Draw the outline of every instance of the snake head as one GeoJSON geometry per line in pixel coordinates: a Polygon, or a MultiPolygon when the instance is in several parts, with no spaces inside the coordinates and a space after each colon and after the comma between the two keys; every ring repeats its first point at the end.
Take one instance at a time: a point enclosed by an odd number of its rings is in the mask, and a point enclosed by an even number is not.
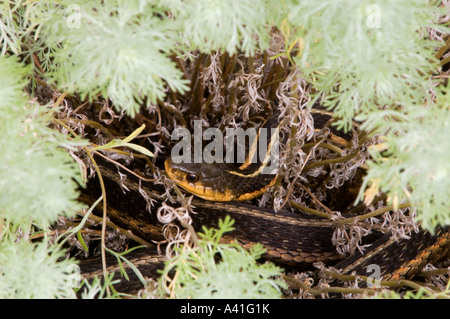
{"type": "Polygon", "coordinates": [[[217,163],[176,163],[169,157],[165,162],[165,169],[169,177],[179,186],[191,193],[197,196],[208,200],[217,201],[229,201],[234,199],[232,188],[227,179],[224,179],[224,175],[227,170],[226,165],[221,165],[217,163]]]}

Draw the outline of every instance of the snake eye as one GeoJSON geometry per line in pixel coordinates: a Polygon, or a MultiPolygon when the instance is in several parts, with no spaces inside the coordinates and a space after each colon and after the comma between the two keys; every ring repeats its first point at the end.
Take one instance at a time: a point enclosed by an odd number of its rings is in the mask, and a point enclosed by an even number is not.
{"type": "Polygon", "coordinates": [[[191,182],[195,182],[198,181],[198,175],[194,174],[188,174],[186,177],[187,181],[191,182]]]}

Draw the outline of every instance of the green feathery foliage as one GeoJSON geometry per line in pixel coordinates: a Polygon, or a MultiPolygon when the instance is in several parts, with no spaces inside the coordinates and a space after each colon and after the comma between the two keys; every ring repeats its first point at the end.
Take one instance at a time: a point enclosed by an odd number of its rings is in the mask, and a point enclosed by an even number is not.
{"type": "MultiPolygon", "coordinates": [[[[440,79],[431,78],[439,68],[436,51],[449,43],[435,40],[450,32],[448,26],[436,25],[440,0],[334,0],[314,1],[296,0],[234,1],[232,5],[226,1],[185,0],[152,1],[136,0],[76,0],[30,1],[17,0],[0,2],[0,51],[2,56],[17,55],[30,67],[21,66],[11,57],[0,58],[0,216],[6,226],[1,229],[0,262],[2,269],[12,269],[6,263],[16,263],[14,249],[43,254],[41,248],[49,245],[44,241],[39,244],[24,244],[33,225],[45,230],[60,214],[69,214],[78,208],[75,180],[80,182],[79,171],[67,151],[76,149],[82,142],[71,141],[47,126],[54,112],[34,101],[22,91],[28,75],[32,82],[37,80],[31,74],[37,74],[60,91],[68,91],[93,98],[99,95],[111,99],[117,109],[133,116],[149,101],[163,100],[168,92],[187,92],[189,75],[174,61],[173,56],[190,56],[198,52],[211,53],[221,50],[232,55],[241,52],[247,55],[266,49],[275,28],[284,35],[286,56],[302,70],[298,73],[307,78],[318,98],[337,115],[339,127],[348,128],[353,117],[364,122],[362,128],[384,136],[384,143],[373,147],[370,168],[360,192],[360,198],[368,202],[380,191],[387,193],[394,206],[407,200],[416,208],[424,226],[431,230],[439,224],[449,224],[450,169],[448,159],[450,155],[445,139],[449,134],[449,92],[440,79]],[[17,241],[16,248],[6,248],[17,241]]],[[[199,289],[184,287],[185,296],[193,296],[199,289]]],[[[26,267],[19,267],[15,274],[27,279],[26,267]]],[[[55,285],[67,287],[68,277],[55,285]]],[[[25,295],[17,289],[18,296],[41,296],[37,293],[25,295]]],[[[70,294],[52,292],[49,296],[66,296],[70,294]]],[[[0,280],[6,280],[5,271],[0,270],[0,280]]],[[[55,272],[62,270],[54,258],[55,272]]],[[[257,257],[262,251],[253,251],[250,256],[257,257]]],[[[49,275],[52,271],[44,271],[41,276],[49,275]]],[[[240,254],[239,249],[232,247],[234,253],[240,254]]],[[[9,292],[4,292],[4,296],[14,296],[9,292]]]]}
{"type": "Polygon", "coordinates": [[[175,49],[176,23],[166,17],[166,8],[153,3],[134,0],[130,1],[68,1],[51,1],[39,6],[41,11],[33,11],[35,21],[44,21],[39,35],[44,38],[51,54],[43,56],[44,60],[52,59],[52,63],[48,63],[47,73],[62,88],[92,97],[100,94],[111,99],[117,107],[125,110],[133,117],[146,97],[155,102],[164,98],[167,84],[172,91],[187,91],[187,81],[182,78],[182,73],[170,58],[175,49]]]}
{"type": "Polygon", "coordinates": [[[438,68],[435,48],[445,44],[430,40],[429,34],[437,32],[448,34],[449,28],[435,23],[439,11],[436,1],[397,1],[385,0],[371,1],[327,0],[319,3],[310,1],[286,1],[289,14],[280,25],[288,45],[296,40],[299,44],[299,49],[294,59],[317,90],[317,95],[341,120],[337,121],[338,128],[350,128],[352,118],[365,122],[363,128],[374,133],[387,134],[384,146],[387,151],[382,155],[373,147],[371,168],[361,189],[360,200],[368,185],[366,203],[380,190],[389,194],[389,201],[396,206],[403,201],[409,201],[416,208],[425,228],[432,230],[435,226],[450,224],[450,212],[449,197],[450,193],[448,151],[441,142],[449,132],[449,95],[440,88],[432,89],[434,85],[431,76],[438,68]]]}
{"type": "Polygon", "coordinates": [[[23,228],[28,231],[33,224],[46,229],[62,213],[72,213],[81,206],[77,203],[76,181],[81,182],[79,169],[67,151],[67,149],[75,150],[81,143],[67,140],[67,137],[46,126],[53,112],[35,102],[28,102],[22,89],[25,84],[24,76],[27,72],[27,68],[22,68],[11,58],[1,57],[0,62],[0,71],[2,75],[0,97],[0,199],[2,216],[5,220],[23,228]]]}
{"type": "Polygon", "coordinates": [[[1,15],[0,26],[0,35],[1,55],[5,55],[9,50],[13,53],[17,55],[21,52],[21,41],[20,34],[24,33],[20,25],[17,24],[17,13],[20,9],[20,1],[12,4],[8,1],[2,1],[0,4],[0,11],[1,15]]]}
{"type": "Polygon", "coordinates": [[[342,118],[337,127],[349,128],[352,120],[356,114],[369,114],[386,105],[411,105],[423,100],[431,86],[430,76],[437,68],[434,49],[437,43],[427,38],[427,27],[445,31],[445,28],[433,24],[438,8],[423,0],[403,1],[380,0],[374,1],[325,0],[320,2],[308,1],[286,1],[289,12],[285,29],[290,30],[289,39],[300,41],[300,49],[294,59],[310,78],[311,82],[323,98],[324,105],[332,108],[338,118],[342,118]]]}
{"type": "Polygon", "coordinates": [[[47,241],[36,243],[31,243],[24,239],[17,241],[3,237],[0,243],[0,298],[66,298],[75,298],[74,288],[78,287],[81,279],[78,266],[70,260],[64,260],[64,251],[52,251],[51,246],[47,241]]]}
{"type": "Polygon", "coordinates": [[[65,148],[74,150],[82,143],[73,141],[69,142],[66,137],[46,126],[51,118],[52,112],[35,102],[27,101],[23,88],[26,82],[24,77],[29,69],[20,67],[12,58],[1,57],[0,62],[0,72],[3,76],[0,80],[0,137],[0,197],[2,216],[8,222],[12,222],[28,230],[33,223],[41,227],[46,227],[58,217],[62,212],[70,213],[81,207],[77,202],[76,181],[81,182],[79,170],[65,148]]]}
{"type": "Polygon", "coordinates": [[[203,228],[204,233],[199,235],[199,239],[195,248],[178,248],[178,255],[168,261],[160,279],[161,294],[177,298],[270,298],[281,298],[281,288],[286,288],[286,284],[281,280],[276,278],[281,276],[281,269],[270,263],[258,264],[256,260],[260,258],[265,251],[261,244],[257,244],[247,251],[236,243],[232,244],[223,244],[219,243],[224,233],[232,230],[233,221],[227,215],[224,220],[219,220],[218,229],[211,229],[203,228]],[[172,270],[176,271],[175,275],[170,275],[172,270]]]}
{"type": "Polygon", "coordinates": [[[270,40],[268,29],[267,20],[269,14],[266,1],[262,1],[242,0],[233,2],[217,0],[200,1],[192,0],[187,1],[179,0],[171,0],[161,2],[169,8],[173,18],[173,22],[178,23],[178,30],[182,36],[180,41],[187,44],[190,50],[197,49],[205,53],[210,53],[214,51],[224,50],[232,55],[238,53],[238,50],[248,55],[253,55],[258,48],[263,49],[267,48],[270,40]]]}
{"type": "Polygon", "coordinates": [[[360,199],[363,195],[363,191],[367,185],[372,185],[367,189],[366,194],[369,198],[379,190],[389,194],[389,201],[397,206],[403,197],[420,211],[418,218],[423,221],[423,226],[432,231],[436,225],[450,225],[449,207],[450,193],[450,161],[448,160],[450,153],[446,146],[447,138],[450,134],[450,125],[449,88],[442,87],[436,90],[436,102],[428,108],[424,108],[421,104],[410,105],[404,112],[393,111],[377,112],[364,125],[369,128],[389,119],[383,144],[373,146],[371,150],[372,160],[368,163],[370,167],[363,186],[360,192],[360,199]]]}
{"type": "Polygon", "coordinates": [[[81,142],[68,141],[67,137],[46,126],[53,114],[47,108],[27,99],[23,89],[26,83],[26,75],[29,69],[22,66],[13,58],[0,57],[0,143],[0,217],[2,225],[0,229],[0,298],[31,298],[74,297],[73,288],[77,286],[79,274],[71,261],[56,262],[64,255],[62,251],[52,249],[47,240],[37,243],[28,241],[34,226],[45,231],[61,214],[70,214],[79,208],[76,180],[81,182],[79,170],[66,150],[76,148],[81,142]]]}

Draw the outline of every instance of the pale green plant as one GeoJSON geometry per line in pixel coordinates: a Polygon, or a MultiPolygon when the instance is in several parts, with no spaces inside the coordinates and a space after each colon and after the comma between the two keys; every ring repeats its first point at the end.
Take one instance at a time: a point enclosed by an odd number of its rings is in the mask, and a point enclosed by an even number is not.
{"type": "Polygon", "coordinates": [[[0,142],[0,219],[2,227],[0,227],[0,298],[41,298],[74,297],[73,288],[77,286],[81,275],[71,260],[58,261],[65,253],[51,246],[47,240],[35,243],[28,241],[36,226],[41,230],[46,230],[60,215],[71,215],[81,207],[77,200],[77,182],[82,183],[80,171],[66,149],[74,149],[83,143],[78,140],[69,141],[65,136],[47,126],[52,114],[47,108],[27,99],[23,89],[26,82],[25,77],[29,69],[25,68],[12,58],[0,57],[0,142]]]}
{"type": "Polygon", "coordinates": [[[48,75],[62,87],[72,92],[77,92],[91,97],[101,94],[110,98],[118,108],[126,110],[129,115],[134,116],[147,96],[153,103],[164,98],[167,85],[172,91],[187,91],[187,81],[182,78],[182,73],[170,58],[175,49],[174,40],[176,36],[176,23],[166,17],[165,8],[150,2],[133,0],[129,1],[68,1],[51,1],[37,6],[33,12],[35,21],[45,21],[40,32],[50,50],[51,55],[43,56],[44,60],[52,59],[47,68],[48,75]]]}
{"type": "Polygon", "coordinates": [[[379,190],[389,194],[389,202],[398,208],[398,203],[408,201],[417,209],[419,218],[427,229],[432,230],[435,226],[450,224],[450,213],[449,196],[450,192],[448,152],[443,142],[449,134],[449,91],[441,86],[433,89],[440,80],[432,80],[431,75],[439,69],[435,49],[447,44],[430,39],[429,34],[449,34],[448,26],[435,24],[440,12],[448,15],[448,7],[438,8],[440,1],[393,1],[387,0],[371,1],[326,0],[319,3],[311,1],[285,1],[290,12],[280,26],[288,44],[297,41],[299,49],[293,59],[302,69],[317,91],[316,98],[320,98],[323,104],[333,110],[338,120],[337,127],[347,129],[354,118],[366,124],[361,127],[371,132],[386,135],[382,155],[379,148],[372,148],[373,160],[360,192],[361,201],[365,190],[367,204],[379,190]]]}
{"type": "Polygon", "coordinates": [[[404,112],[394,111],[378,112],[372,115],[364,126],[371,128],[380,122],[384,122],[387,117],[391,119],[389,127],[385,126],[386,132],[384,138],[385,142],[370,148],[372,160],[368,162],[370,168],[360,192],[360,198],[362,199],[364,189],[367,202],[380,191],[389,194],[389,201],[397,207],[404,198],[419,210],[418,220],[422,220],[424,228],[431,230],[438,225],[450,225],[450,163],[448,159],[450,155],[447,145],[447,138],[450,134],[450,119],[449,96],[450,92],[448,87],[442,87],[436,90],[437,95],[435,103],[427,108],[420,104],[410,105],[404,112]]]}
{"type": "Polygon", "coordinates": [[[34,244],[24,239],[17,241],[4,237],[0,243],[0,298],[75,298],[74,288],[79,286],[81,278],[78,266],[73,261],[65,259],[58,261],[64,257],[64,250],[52,251],[49,243],[45,241],[34,244]]]}
{"type": "Polygon", "coordinates": [[[247,55],[253,55],[257,49],[264,49],[268,47],[270,39],[267,19],[271,15],[269,11],[273,3],[269,5],[270,1],[263,1],[241,0],[232,2],[219,0],[212,0],[202,1],[190,0],[186,1],[180,0],[171,0],[161,2],[168,7],[173,15],[175,21],[179,22],[179,31],[183,35],[180,41],[187,42],[192,50],[198,49],[202,52],[211,53],[214,51],[224,50],[232,55],[237,54],[239,50],[247,55]]]}
{"type": "MultiPolygon", "coordinates": [[[[44,229],[61,214],[69,214],[78,209],[76,185],[81,182],[79,171],[68,151],[76,150],[82,143],[78,139],[69,140],[48,126],[53,111],[35,101],[22,90],[35,72],[56,89],[94,98],[99,95],[112,100],[116,108],[132,116],[150,101],[164,100],[168,91],[183,93],[188,91],[189,76],[174,61],[173,57],[188,57],[198,53],[226,52],[231,54],[255,55],[268,47],[274,26],[285,36],[285,56],[298,67],[324,105],[335,111],[339,127],[348,128],[353,117],[363,122],[363,129],[385,136],[384,143],[373,147],[369,170],[359,196],[367,202],[378,192],[386,192],[392,205],[407,201],[418,211],[418,217],[428,229],[449,223],[449,156],[445,138],[449,135],[449,91],[442,83],[443,76],[434,76],[440,71],[436,51],[449,45],[439,40],[449,33],[448,26],[436,23],[440,13],[448,14],[448,7],[438,8],[442,1],[412,0],[331,0],[317,1],[295,0],[236,1],[231,5],[224,1],[76,0],[28,1],[16,0],[0,2],[0,51],[3,56],[18,55],[28,66],[19,65],[10,58],[0,58],[0,215],[4,223],[1,246],[6,255],[7,243],[25,240],[34,226],[44,229]]],[[[284,52],[274,52],[275,58],[284,52]]]]}
{"type": "Polygon", "coordinates": [[[232,230],[234,221],[227,216],[224,220],[219,220],[218,229],[211,229],[203,228],[203,234],[199,233],[199,239],[195,248],[179,248],[176,256],[166,263],[160,281],[160,294],[175,298],[281,298],[282,290],[288,286],[280,279],[282,269],[270,263],[259,264],[256,260],[260,258],[265,251],[261,244],[256,244],[247,251],[237,244],[223,244],[219,243],[224,233],[232,230]]]}
{"type": "Polygon", "coordinates": [[[372,0],[353,1],[345,0],[326,0],[319,3],[312,1],[287,1],[286,5],[289,9],[287,20],[291,31],[289,37],[293,39],[300,39],[300,49],[294,59],[303,69],[323,100],[324,105],[332,108],[338,118],[342,118],[338,123],[338,127],[349,128],[351,121],[356,114],[368,114],[378,111],[380,107],[413,104],[423,100],[428,94],[431,83],[429,75],[437,69],[434,47],[438,44],[427,37],[427,27],[444,32],[449,32],[447,28],[435,24],[438,8],[427,1],[419,0],[408,1],[372,0]]]}
{"type": "Polygon", "coordinates": [[[69,140],[63,135],[47,126],[52,117],[52,111],[36,102],[28,101],[22,89],[26,82],[24,77],[28,69],[23,69],[11,58],[1,57],[0,62],[1,86],[0,99],[0,197],[2,218],[8,223],[13,223],[28,232],[33,224],[46,229],[61,213],[70,214],[79,209],[77,186],[82,183],[80,170],[70,155],[66,150],[74,150],[79,146],[85,144],[79,140],[69,140]]]}

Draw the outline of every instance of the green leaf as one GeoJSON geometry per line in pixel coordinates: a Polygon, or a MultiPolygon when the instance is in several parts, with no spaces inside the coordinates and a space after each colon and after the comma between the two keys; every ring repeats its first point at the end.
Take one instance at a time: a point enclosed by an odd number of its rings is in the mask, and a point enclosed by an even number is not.
{"type": "Polygon", "coordinates": [[[281,274],[281,269],[271,263],[260,264],[257,261],[265,251],[261,244],[257,244],[248,251],[237,244],[221,244],[220,239],[225,232],[232,230],[233,220],[227,216],[224,220],[220,219],[218,229],[204,229],[204,233],[199,235],[198,248],[192,248],[185,247],[177,250],[177,256],[167,262],[160,279],[160,294],[169,294],[178,298],[279,298],[281,294],[281,289],[286,288],[286,284],[278,278],[281,274]],[[176,271],[176,276],[171,277],[172,271],[176,271]]]}
{"type": "Polygon", "coordinates": [[[153,157],[154,155],[154,154],[144,147],[131,143],[124,143],[120,146],[125,146],[135,150],[141,153],[150,157],[153,157]]]}
{"type": "Polygon", "coordinates": [[[145,129],[145,124],[144,124],[139,127],[139,128],[132,132],[129,136],[122,140],[123,143],[127,143],[134,139],[137,136],[145,129]]]}
{"type": "Polygon", "coordinates": [[[127,251],[121,253],[117,253],[107,248],[105,248],[107,251],[117,258],[118,263],[121,271],[122,276],[123,276],[128,280],[130,279],[129,278],[124,268],[123,267],[122,261],[126,263],[132,270],[138,278],[142,284],[144,286],[146,282],[145,278],[143,276],[136,266],[127,259],[127,258],[123,256],[136,249],[141,248],[144,246],[139,246],[127,250],[127,251]]]}
{"type": "Polygon", "coordinates": [[[144,123],[142,126],[137,129],[123,140],[115,139],[103,145],[91,148],[90,147],[90,151],[106,150],[109,149],[120,147],[128,147],[150,157],[154,157],[154,154],[147,149],[139,145],[138,145],[131,143],[127,143],[130,141],[140,134],[145,127],[144,123]]]}
{"type": "Polygon", "coordinates": [[[87,252],[89,251],[89,250],[82,236],[81,230],[77,232],[77,238],[83,249],[87,252]]]}

